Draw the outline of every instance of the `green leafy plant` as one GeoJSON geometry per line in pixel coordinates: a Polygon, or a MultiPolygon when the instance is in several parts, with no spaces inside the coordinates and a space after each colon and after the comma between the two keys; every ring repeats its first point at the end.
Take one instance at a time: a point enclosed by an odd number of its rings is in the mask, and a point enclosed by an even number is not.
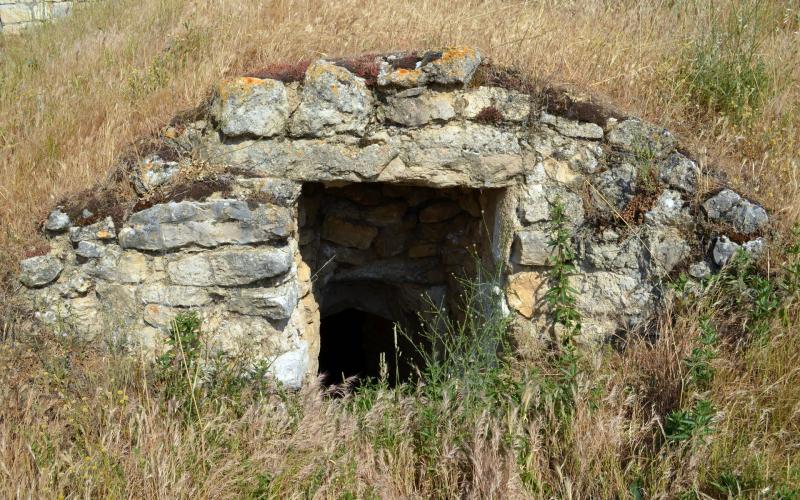
{"type": "Polygon", "coordinates": [[[700,347],[694,347],[689,357],[683,361],[689,372],[690,380],[701,387],[705,387],[712,381],[714,374],[714,368],[710,365],[717,353],[715,348],[718,337],[709,317],[703,317],[700,321],[701,334],[699,338],[700,347]]]}
{"type": "Polygon", "coordinates": [[[545,299],[548,305],[559,340],[560,348],[556,364],[558,376],[555,386],[556,398],[565,413],[570,414],[579,376],[581,356],[574,342],[581,331],[581,317],[576,308],[576,291],[569,283],[569,277],[577,271],[574,264],[575,255],[572,244],[572,235],[565,212],[564,205],[560,199],[556,199],[551,208],[550,235],[548,242],[552,249],[550,260],[550,287],[545,294],[545,299]]]}
{"type": "Polygon", "coordinates": [[[560,199],[556,199],[551,208],[550,236],[548,242],[553,251],[549,261],[551,266],[550,273],[550,286],[545,295],[545,299],[550,309],[554,324],[562,326],[563,332],[561,340],[562,345],[571,344],[575,337],[581,333],[581,320],[580,315],[575,306],[576,302],[576,291],[569,283],[569,277],[577,271],[574,264],[575,255],[572,244],[572,235],[565,212],[564,206],[560,199]]]}
{"type": "Polygon", "coordinates": [[[701,399],[696,401],[693,407],[683,410],[673,410],[667,415],[665,427],[665,434],[668,441],[673,442],[687,441],[697,439],[702,439],[713,432],[712,423],[716,411],[711,401],[705,399],[701,399]]]}

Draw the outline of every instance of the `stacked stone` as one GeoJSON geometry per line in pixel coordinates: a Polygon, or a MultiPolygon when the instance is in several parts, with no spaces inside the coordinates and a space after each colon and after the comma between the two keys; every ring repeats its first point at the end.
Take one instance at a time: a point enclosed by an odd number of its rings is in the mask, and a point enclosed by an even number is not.
{"type": "Polygon", "coordinates": [[[16,33],[24,29],[41,24],[46,21],[68,15],[75,4],[87,0],[0,0],[0,33],[16,33]]]}
{"type": "Polygon", "coordinates": [[[454,188],[437,189],[381,184],[353,184],[343,188],[327,188],[312,186],[304,192],[300,207],[301,254],[318,277],[318,287],[330,282],[373,281],[400,286],[407,284],[427,286],[444,285],[453,274],[460,275],[469,266],[471,255],[479,249],[480,219],[481,212],[479,194],[474,191],[454,188]]]}
{"type": "Polygon", "coordinates": [[[663,299],[664,285],[685,269],[699,280],[720,269],[739,246],[755,254],[763,250],[768,218],[763,208],[731,190],[707,193],[698,165],[679,151],[675,137],[657,126],[605,112],[573,113],[530,94],[527,86],[502,85],[502,79],[474,78],[483,63],[477,49],[451,48],[419,54],[394,54],[346,60],[321,60],[309,64],[301,82],[275,73],[272,78],[241,77],[223,81],[217,86],[209,118],[166,130],[164,141],[184,162],[150,155],[130,170],[129,191],[137,192],[136,209],[115,220],[101,213],[79,220],[75,212],[52,212],[45,226],[53,245],[49,254],[23,261],[21,279],[41,319],[95,333],[115,332],[154,347],[176,312],[196,309],[220,348],[231,349],[238,343],[257,345],[279,379],[296,387],[304,376],[314,375],[319,344],[319,292],[325,284],[367,282],[436,286],[465,265],[466,251],[475,247],[484,261],[493,261],[506,271],[505,298],[520,327],[532,335],[548,335],[547,311],[543,299],[552,262],[551,214],[554,203],[563,203],[577,253],[573,278],[586,339],[598,339],[645,325],[663,299]],[[198,162],[227,177],[224,186],[186,198],[181,183],[190,182],[198,162]]]}

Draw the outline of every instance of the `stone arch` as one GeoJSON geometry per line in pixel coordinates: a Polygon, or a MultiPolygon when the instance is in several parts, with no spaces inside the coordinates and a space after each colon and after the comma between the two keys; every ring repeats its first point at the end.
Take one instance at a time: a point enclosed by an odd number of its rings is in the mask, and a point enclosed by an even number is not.
{"type": "Polygon", "coordinates": [[[583,320],[583,337],[591,341],[644,326],[668,295],[664,285],[682,271],[699,280],[718,270],[740,246],[755,255],[763,250],[769,226],[765,209],[729,189],[703,193],[702,172],[668,131],[637,119],[625,117],[586,98],[554,89],[540,89],[515,72],[491,66],[471,47],[321,60],[297,67],[280,66],[223,81],[215,88],[211,104],[170,125],[144,156],[124,158],[110,184],[62,201],[43,224],[51,250],[21,262],[22,293],[39,319],[57,326],[69,324],[82,335],[115,334],[149,350],[157,350],[172,317],[181,311],[197,310],[216,350],[242,349],[271,361],[274,377],[293,388],[315,376],[321,315],[357,306],[395,321],[417,307],[389,301],[394,289],[401,297],[437,287],[452,297],[446,274],[465,266],[457,245],[474,244],[481,259],[503,265],[502,294],[519,335],[542,337],[552,334],[544,301],[551,261],[550,214],[556,201],[564,206],[576,254],[576,273],[570,279],[583,320]],[[414,245],[401,246],[396,255],[376,247],[377,237],[408,232],[414,245]],[[449,246],[436,238],[478,223],[485,238],[470,237],[449,246]],[[319,193],[322,217],[309,215],[319,193]],[[337,265],[331,274],[321,264],[329,257],[337,265]],[[414,220],[410,227],[401,226],[408,213],[414,220]]]}

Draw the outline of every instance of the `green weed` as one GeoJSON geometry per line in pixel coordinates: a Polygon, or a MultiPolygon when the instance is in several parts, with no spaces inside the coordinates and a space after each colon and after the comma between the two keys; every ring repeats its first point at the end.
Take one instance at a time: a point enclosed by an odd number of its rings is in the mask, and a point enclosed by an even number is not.
{"type": "Polygon", "coordinates": [[[709,400],[701,399],[696,401],[693,407],[683,410],[673,410],[667,415],[665,427],[665,434],[668,441],[673,442],[687,441],[697,439],[701,440],[713,432],[712,421],[716,412],[713,404],[709,400]]]}

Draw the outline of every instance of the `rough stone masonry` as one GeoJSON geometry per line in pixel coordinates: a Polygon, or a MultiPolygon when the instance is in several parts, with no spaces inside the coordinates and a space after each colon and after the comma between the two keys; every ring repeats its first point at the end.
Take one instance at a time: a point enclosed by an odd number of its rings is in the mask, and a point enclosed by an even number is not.
{"type": "Polygon", "coordinates": [[[583,338],[593,341],[647,327],[665,297],[668,283],[683,271],[700,280],[719,270],[740,247],[756,255],[764,250],[768,215],[762,207],[729,189],[709,191],[696,163],[680,151],[675,137],[658,126],[620,115],[587,100],[549,89],[536,90],[517,73],[490,66],[474,48],[458,47],[433,51],[320,60],[296,65],[275,65],[255,74],[220,81],[208,103],[176,120],[135,156],[127,156],[109,184],[63,201],[42,224],[51,249],[21,262],[20,280],[35,316],[62,333],[111,339],[158,352],[173,317],[181,311],[198,311],[215,350],[243,350],[270,360],[272,375],[293,388],[316,375],[320,317],[351,306],[394,320],[407,319],[424,308],[423,296],[446,308],[458,293],[452,275],[470,270],[471,254],[502,267],[504,280],[496,297],[513,317],[517,334],[546,337],[551,334],[544,301],[551,255],[548,227],[554,202],[564,204],[577,253],[577,271],[571,279],[583,320],[583,338]]]}
{"type": "Polygon", "coordinates": [[[68,15],[77,4],[82,3],[89,0],[0,0],[0,33],[17,33],[25,29],[39,25],[51,20],[68,15]]]}

